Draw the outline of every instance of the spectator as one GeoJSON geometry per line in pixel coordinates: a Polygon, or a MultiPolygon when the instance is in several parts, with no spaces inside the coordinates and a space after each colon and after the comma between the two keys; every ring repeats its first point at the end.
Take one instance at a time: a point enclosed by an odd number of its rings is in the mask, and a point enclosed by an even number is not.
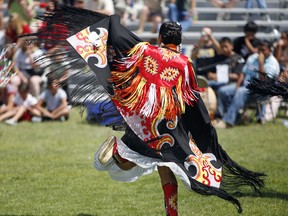
{"type": "Polygon", "coordinates": [[[14,66],[15,70],[20,78],[21,82],[28,83],[31,94],[35,97],[39,97],[42,81],[41,76],[43,72],[40,66],[34,61],[38,58],[43,55],[43,50],[39,49],[38,45],[32,44],[29,45],[23,41],[20,46],[20,47],[16,52],[14,58],[15,65],[14,66]]]}
{"type": "Polygon", "coordinates": [[[222,54],[215,57],[214,58],[214,63],[215,67],[211,68],[213,69],[208,72],[208,85],[213,88],[213,90],[217,93],[219,88],[222,87],[226,87],[227,84],[232,84],[235,88],[235,83],[238,79],[243,67],[245,62],[243,58],[238,54],[233,51],[233,44],[230,38],[226,37],[222,37],[220,41],[220,45],[222,52],[222,54]]]}
{"type": "Polygon", "coordinates": [[[48,57],[44,62],[45,66],[46,65],[44,72],[42,75],[42,79],[46,84],[47,82],[47,76],[51,79],[56,79],[61,85],[63,89],[66,93],[68,96],[68,85],[69,69],[68,64],[70,63],[62,60],[67,57],[66,54],[66,50],[62,48],[58,47],[56,47],[48,51],[49,55],[49,59],[48,57]]]}
{"type": "Polygon", "coordinates": [[[258,53],[251,55],[247,60],[243,68],[243,73],[241,73],[236,85],[236,91],[225,113],[224,111],[222,120],[217,121],[214,126],[217,128],[225,128],[236,125],[236,123],[239,111],[244,108],[245,105],[251,95],[250,95],[246,86],[250,78],[255,75],[261,79],[265,79],[266,76],[270,77],[279,77],[279,64],[275,57],[272,54],[272,44],[268,41],[264,41],[259,44],[258,53]],[[241,85],[244,80],[243,87],[241,85]]]}
{"type": "Polygon", "coordinates": [[[6,119],[5,123],[12,126],[17,125],[18,121],[21,120],[31,120],[32,116],[35,115],[40,115],[40,112],[34,107],[37,103],[37,99],[34,97],[29,93],[28,94],[29,87],[26,83],[22,83],[19,87],[14,102],[14,106],[12,110],[8,110],[1,115],[0,116],[0,121],[2,121],[6,119]]]}
{"type": "Polygon", "coordinates": [[[7,24],[5,28],[5,42],[6,44],[11,43],[17,43],[18,39],[17,37],[22,34],[26,34],[31,33],[31,31],[29,25],[24,22],[20,16],[16,13],[12,13],[9,17],[8,23],[7,24]]]}
{"type": "Polygon", "coordinates": [[[36,14],[35,9],[36,6],[40,5],[41,2],[30,0],[9,0],[8,5],[8,10],[10,14],[15,13],[17,13],[22,19],[26,24],[30,25],[32,22],[32,21],[36,14]]]}
{"type": "Polygon", "coordinates": [[[139,15],[140,12],[143,6],[143,2],[138,0],[139,1],[133,0],[117,0],[119,1],[114,1],[115,3],[114,8],[115,6],[115,13],[119,15],[120,16],[122,20],[122,24],[125,26],[127,26],[129,22],[135,22],[135,21],[139,15]]]}
{"type": "MultiPolygon", "coordinates": [[[[281,82],[288,83],[288,31],[282,31],[280,39],[277,40],[275,44],[274,55],[277,60],[278,60],[280,67],[280,74],[279,79],[281,82]]],[[[280,107],[282,99],[278,97],[274,96],[268,101],[270,102],[265,105],[265,111],[266,109],[265,116],[265,121],[269,121],[273,120],[276,116],[280,107]]]]}
{"type": "Polygon", "coordinates": [[[14,104],[15,96],[17,92],[17,89],[10,83],[8,83],[8,84],[4,86],[0,85],[0,115],[13,109],[14,104]]]}
{"type": "Polygon", "coordinates": [[[196,4],[195,0],[169,0],[169,4],[168,9],[169,7],[168,15],[170,20],[173,21],[177,21],[181,24],[183,32],[184,31],[188,31],[192,24],[192,20],[193,12],[195,12],[195,4],[196,4]]]}
{"type": "Polygon", "coordinates": [[[235,6],[239,1],[240,0],[228,0],[227,2],[219,0],[207,0],[214,6],[220,8],[231,8],[235,6]]]}
{"type": "Polygon", "coordinates": [[[220,44],[223,51],[223,54],[219,56],[220,58],[228,63],[229,76],[227,79],[228,83],[221,86],[219,84],[220,88],[217,91],[217,107],[216,118],[222,118],[222,117],[226,111],[235,93],[237,88],[237,84],[240,77],[240,73],[242,72],[243,67],[245,63],[244,59],[238,54],[233,51],[233,45],[231,39],[225,37],[220,40],[220,44]]]}
{"type": "MultiPolygon", "coordinates": [[[[258,8],[267,9],[267,7],[266,0],[256,0],[257,2],[258,8]]],[[[246,8],[248,9],[253,8],[254,4],[254,0],[246,0],[246,8]]]]}
{"type": "Polygon", "coordinates": [[[59,1],[57,0],[47,0],[47,3],[45,9],[46,12],[51,12],[55,9],[59,7],[59,1]]]}
{"type": "MultiPolygon", "coordinates": [[[[266,10],[264,9],[268,9],[267,8],[266,0],[257,0],[257,2],[258,8],[266,10]]],[[[246,0],[246,5],[244,6],[248,9],[252,9],[254,5],[254,0],[246,0]]],[[[271,19],[269,15],[270,14],[264,13],[261,14],[261,15],[264,20],[267,21],[271,21],[271,19]]],[[[252,14],[249,14],[247,18],[248,21],[249,17],[252,14]]]]}
{"type": "MultiPolygon", "coordinates": [[[[219,0],[207,0],[214,6],[220,8],[231,8],[235,7],[235,5],[240,1],[238,0],[229,0],[226,2],[219,0]]],[[[216,20],[229,20],[230,18],[230,13],[218,13],[216,20]]]]}
{"type": "Polygon", "coordinates": [[[4,1],[5,0],[0,0],[0,31],[3,29],[4,25],[4,3],[3,5],[4,1]]]}
{"type": "Polygon", "coordinates": [[[221,53],[221,48],[219,43],[216,38],[214,38],[211,28],[205,27],[203,27],[201,32],[201,36],[200,38],[195,45],[192,51],[192,55],[191,58],[193,59],[196,66],[196,71],[197,75],[201,75],[205,77],[206,78],[208,78],[208,73],[213,65],[214,58],[219,54],[221,53]]]}
{"type": "Polygon", "coordinates": [[[103,14],[110,15],[114,14],[115,13],[114,4],[112,0],[86,0],[84,8],[87,9],[98,12],[103,14]]]}
{"type": "Polygon", "coordinates": [[[152,32],[155,33],[157,32],[159,27],[163,20],[163,7],[164,1],[162,0],[154,1],[156,0],[144,0],[144,4],[141,13],[140,11],[139,23],[139,27],[137,31],[138,34],[142,33],[144,30],[144,26],[147,21],[152,20],[153,24],[152,28],[152,32]]]}
{"type": "Polygon", "coordinates": [[[278,61],[280,65],[280,67],[281,73],[286,71],[287,73],[288,69],[288,31],[283,31],[281,34],[281,35],[280,39],[278,39],[275,45],[274,55],[275,57],[278,61]]]}
{"type": "Polygon", "coordinates": [[[247,60],[248,56],[252,54],[257,53],[257,48],[261,40],[256,37],[256,34],[258,30],[258,25],[253,21],[248,21],[244,27],[244,34],[246,35],[236,38],[234,41],[234,51],[239,54],[246,60],[247,60]]]}
{"type": "MultiPolygon", "coordinates": [[[[52,81],[51,79],[48,79],[48,84],[47,89],[44,90],[41,94],[38,102],[36,106],[36,107],[40,112],[42,117],[46,119],[53,120],[61,120],[63,121],[68,118],[69,112],[69,110],[67,100],[67,95],[65,91],[61,88],[59,86],[56,80],[52,81]]],[[[34,117],[33,116],[32,121],[40,121],[43,119],[41,118],[34,117]]]]}
{"type": "MultiPolygon", "coordinates": [[[[48,13],[59,7],[59,3],[58,0],[48,0],[46,4],[45,10],[45,14],[47,11],[48,13]]],[[[37,21],[38,31],[44,31],[43,33],[45,36],[41,37],[44,39],[45,38],[48,42],[51,37],[52,36],[46,36],[44,33],[45,32],[46,24],[45,22],[38,20],[37,21]]],[[[49,52],[56,48],[58,46],[56,46],[52,43],[47,43],[45,42],[47,41],[43,40],[43,44],[41,44],[41,49],[42,47],[45,51],[45,52],[49,51],[49,52]]],[[[59,34],[60,29],[61,29],[61,32],[64,32],[63,28],[64,29],[63,25],[61,25],[56,24],[53,26],[53,30],[56,34],[60,35],[59,34]]],[[[49,35],[50,32],[51,34],[51,30],[49,28],[49,34],[47,31],[47,35],[49,35]]],[[[59,40],[61,39],[60,36],[59,36],[59,40]]],[[[81,0],[79,1],[83,1],[83,2],[85,1],[81,0]]],[[[68,35],[68,30],[67,33],[68,35]]],[[[63,36],[63,33],[62,34],[63,36]]]]}

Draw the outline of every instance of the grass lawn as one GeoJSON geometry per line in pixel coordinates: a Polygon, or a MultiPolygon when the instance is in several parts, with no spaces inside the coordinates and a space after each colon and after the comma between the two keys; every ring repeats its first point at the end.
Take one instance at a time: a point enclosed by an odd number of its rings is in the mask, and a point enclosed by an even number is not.
{"type": "MultiPolygon", "coordinates": [[[[0,123],[0,216],[9,215],[73,216],[158,216],[165,215],[163,196],[157,172],[143,177],[133,183],[118,182],[110,179],[106,172],[96,171],[92,166],[94,153],[98,147],[109,135],[114,134],[121,136],[121,132],[115,132],[108,128],[95,125],[86,124],[85,117],[80,116],[77,110],[73,110],[68,122],[56,122],[34,123],[24,122],[14,127],[0,123]]],[[[250,169],[267,172],[266,187],[259,197],[248,190],[239,198],[243,208],[243,215],[252,216],[256,215],[283,216],[288,215],[288,168],[286,159],[288,154],[288,128],[284,127],[279,117],[275,124],[271,123],[260,125],[253,123],[224,130],[218,130],[219,141],[234,160],[250,169]]],[[[205,215],[222,216],[238,215],[235,207],[231,204],[216,197],[208,197],[199,195],[194,192],[189,192],[179,181],[179,216],[205,215]]]]}

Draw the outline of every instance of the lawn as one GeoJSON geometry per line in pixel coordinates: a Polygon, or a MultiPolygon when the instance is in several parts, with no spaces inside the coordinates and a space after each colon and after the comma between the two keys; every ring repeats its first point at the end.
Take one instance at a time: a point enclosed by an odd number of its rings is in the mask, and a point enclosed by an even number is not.
{"type": "MultiPolygon", "coordinates": [[[[165,215],[163,204],[163,194],[157,173],[142,177],[134,183],[124,183],[111,180],[107,173],[97,171],[92,167],[94,153],[102,142],[111,134],[121,136],[121,132],[115,132],[109,128],[87,124],[85,120],[85,113],[82,118],[76,109],[74,109],[68,122],[55,122],[35,123],[23,122],[13,128],[0,122],[0,216],[9,215],[74,216],[156,216],[165,215]]],[[[219,139],[225,149],[235,161],[250,169],[267,172],[266,188],[262,190],[262,195],[258,196],[248,190],[238,197],[243,207],[243,215],[252,216],[272,215],[277,216],[288,215],[288,168],[286,160],[288,149],[288,128],[283,125],[279,117],[275,124],[269,123],[262,125],[254,123],[244,126],[239,126],[224,130],[218,130],[219,139]]],[[[179,184],[179,216],[204,215],[222,216],[239,215],[233,205],[216,197],[206,197],[186,190],[180,181],[179,184]]]]}

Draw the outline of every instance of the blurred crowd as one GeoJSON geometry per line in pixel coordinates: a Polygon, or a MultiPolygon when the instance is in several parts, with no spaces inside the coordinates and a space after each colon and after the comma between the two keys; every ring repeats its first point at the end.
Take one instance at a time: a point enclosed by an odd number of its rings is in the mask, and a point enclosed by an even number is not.
{"type": "MultiPolygon", "coordinates": [[[[8,44],[13,44],[12,48],[8,49],[4,57],[13,62],[13,70],[16,74],[7,85],[0,86],[0,120],[10,125],[15,125],[20,121],[25,120],[37,122],[56,120],[63,121],[67,120],[69,116],[69,94],[67,87],[59,85],[59,80],[53,81],[46,76],[53,68],[39,66],[36,60],[45,54],[59,51],[59,47],[45,44],[29,44],[17,36],[34,32],[42,28],[46,24],[34,19],[37,14],[52,10],[60,4],[97,11],[109,15],[116,14],[120,15],[122,24],[126,26],[138,22],[138,28],[136,33],[142,33],[147,22],[152,23],[151,32],[156,33],[163,20],[178,21],[182,26],[183,31],[188,31],[198,17],[196,0],[62,0],[43,0],[39,1],[29,0],[0,0],[0,47],[2,51],[8,44]]],[[[215,127],[226,128],[236,124],[240,114],[252,97],[245,87],[249,78],[256,73],[260,78],[271,77],[287,82],[288,78],[288,32],[281,32],[281,37],[274,41],[261,40],[256,37],[258,30],[257,23],[248,20],[243,30],[244,35],[233,39],[226,37],[217,40],[213,35],[213,28],[204,26],[201,32],[201,37],[194,43],[191,57],[194,62],[195,69],[203,88],[203,92],[208,92],[215,95],[215,102],[212,109],[207,101],[207,106],[215,127]]],[[[266,103],[261,103],[258,116],[261,122],[270,120],[274,118],[280,105],[281,101],[277,99],[265,98],[266,103]]],[[[222,1],[218,0],[206,0],[210,5],[220,8],[232,8],[241,0],[222,1]]],[[[262,9],[267,9],[266,0],[257,0],[257,6],[262,9]]],[[[216,20],[229,20],[229,14],[219,13],[216,20]]],[[[65,69],[65,63],[57,62],[57,58],[51,58],[52,67],[58,64],[65,69]]],[[[254,8],[253,0],[246,0],[245,8],[254,8]]],[[[269,14],[262,13],[263,19],[269,21],[269,14]]]]}
{"type": "Polygon", "coordinates": [[[288,84],[288,31],[283,31],[280,38],[274,41],[266,40],[262,40],[256,37],[258,30],[257,24],[253,21],[248,21],[243,29],[244,35],[237,37],[233,40],[225,36],[218,40],[213,36],[212,28],[206,27],[202,27],[202,35],[194,46],[191,57],[194,61],[195,67],[197,74],[201,79],[203,87],[212,89],[215,94],[214,103],[210,101],[211,104],[207,103],[208,106],[212,106],[210,110],[215,127],[222,128],[233,127],[241,119],[241,115],[250,103],[254,102],[257,109],[257,121],[261,123],[273,120],[276,116],[281,103],[280,98],[264,98],[258,99],[251,95],[246,87],[251,77],[255,76],[261,79],[265,79],[270,78],[284,82],[288,84]]]}

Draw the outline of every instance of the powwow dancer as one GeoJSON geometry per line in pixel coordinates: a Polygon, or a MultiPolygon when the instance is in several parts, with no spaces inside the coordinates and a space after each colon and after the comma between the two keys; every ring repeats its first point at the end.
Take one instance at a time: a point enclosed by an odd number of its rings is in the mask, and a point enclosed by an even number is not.
{"type": "MultiPolygon", "coordinates": [[[[120,24],[120,19],[118,15],[107,16],[91,11],[64,6],[60,6],[54,12],[45,14],[39,18],[47,23],[46,28],[32,35],[36,41],[43,41],[61,45],[66,48],[63,61],[70,61],[70,68],[77,67],[79,72],[88,76],[75,91],[80,95],[93,92],[93,101],[101,100],[102,95],[109,94],[110,98],[107,103],[113,102],[122,120],[109,124],[115,129],[126,129],[123,138],[110,137],[95,154],[94,166],[99,170],[106,170],[113,179],[124,181],[134,181],[142,175],[158,170],[163,188],[167,215],[177,215],[177,180],[175,176],[179,177],[187,188],[203,195],[214,195],[231,202],[237,207],[238,212],[242,212],[240,202],[228,193],[233,189],[243,186],[249,186],[257,191],[264,186],[263,180],[264,174],[251,171],[240,166],[232,160],[219,144],[216,132],[210,121],[209,115],[199,95],[194,72],[190,59],[179,53],[182,40],[181,26],[176,22],[163,23],[160,29],[159,38],[159,48],[143,41],[120,24]],[[93,83],[92,75],[80,66],[78,66],[86,62],[96,75],[102,87],[98,88],[93,83]],[[62,40],[64,33],[68,41],[62,40]],[[60,31],[65,28],[65,32],[60,31]]],[[[52,78],[60,75],[61,68],[49,74],[52,78]]]]}

